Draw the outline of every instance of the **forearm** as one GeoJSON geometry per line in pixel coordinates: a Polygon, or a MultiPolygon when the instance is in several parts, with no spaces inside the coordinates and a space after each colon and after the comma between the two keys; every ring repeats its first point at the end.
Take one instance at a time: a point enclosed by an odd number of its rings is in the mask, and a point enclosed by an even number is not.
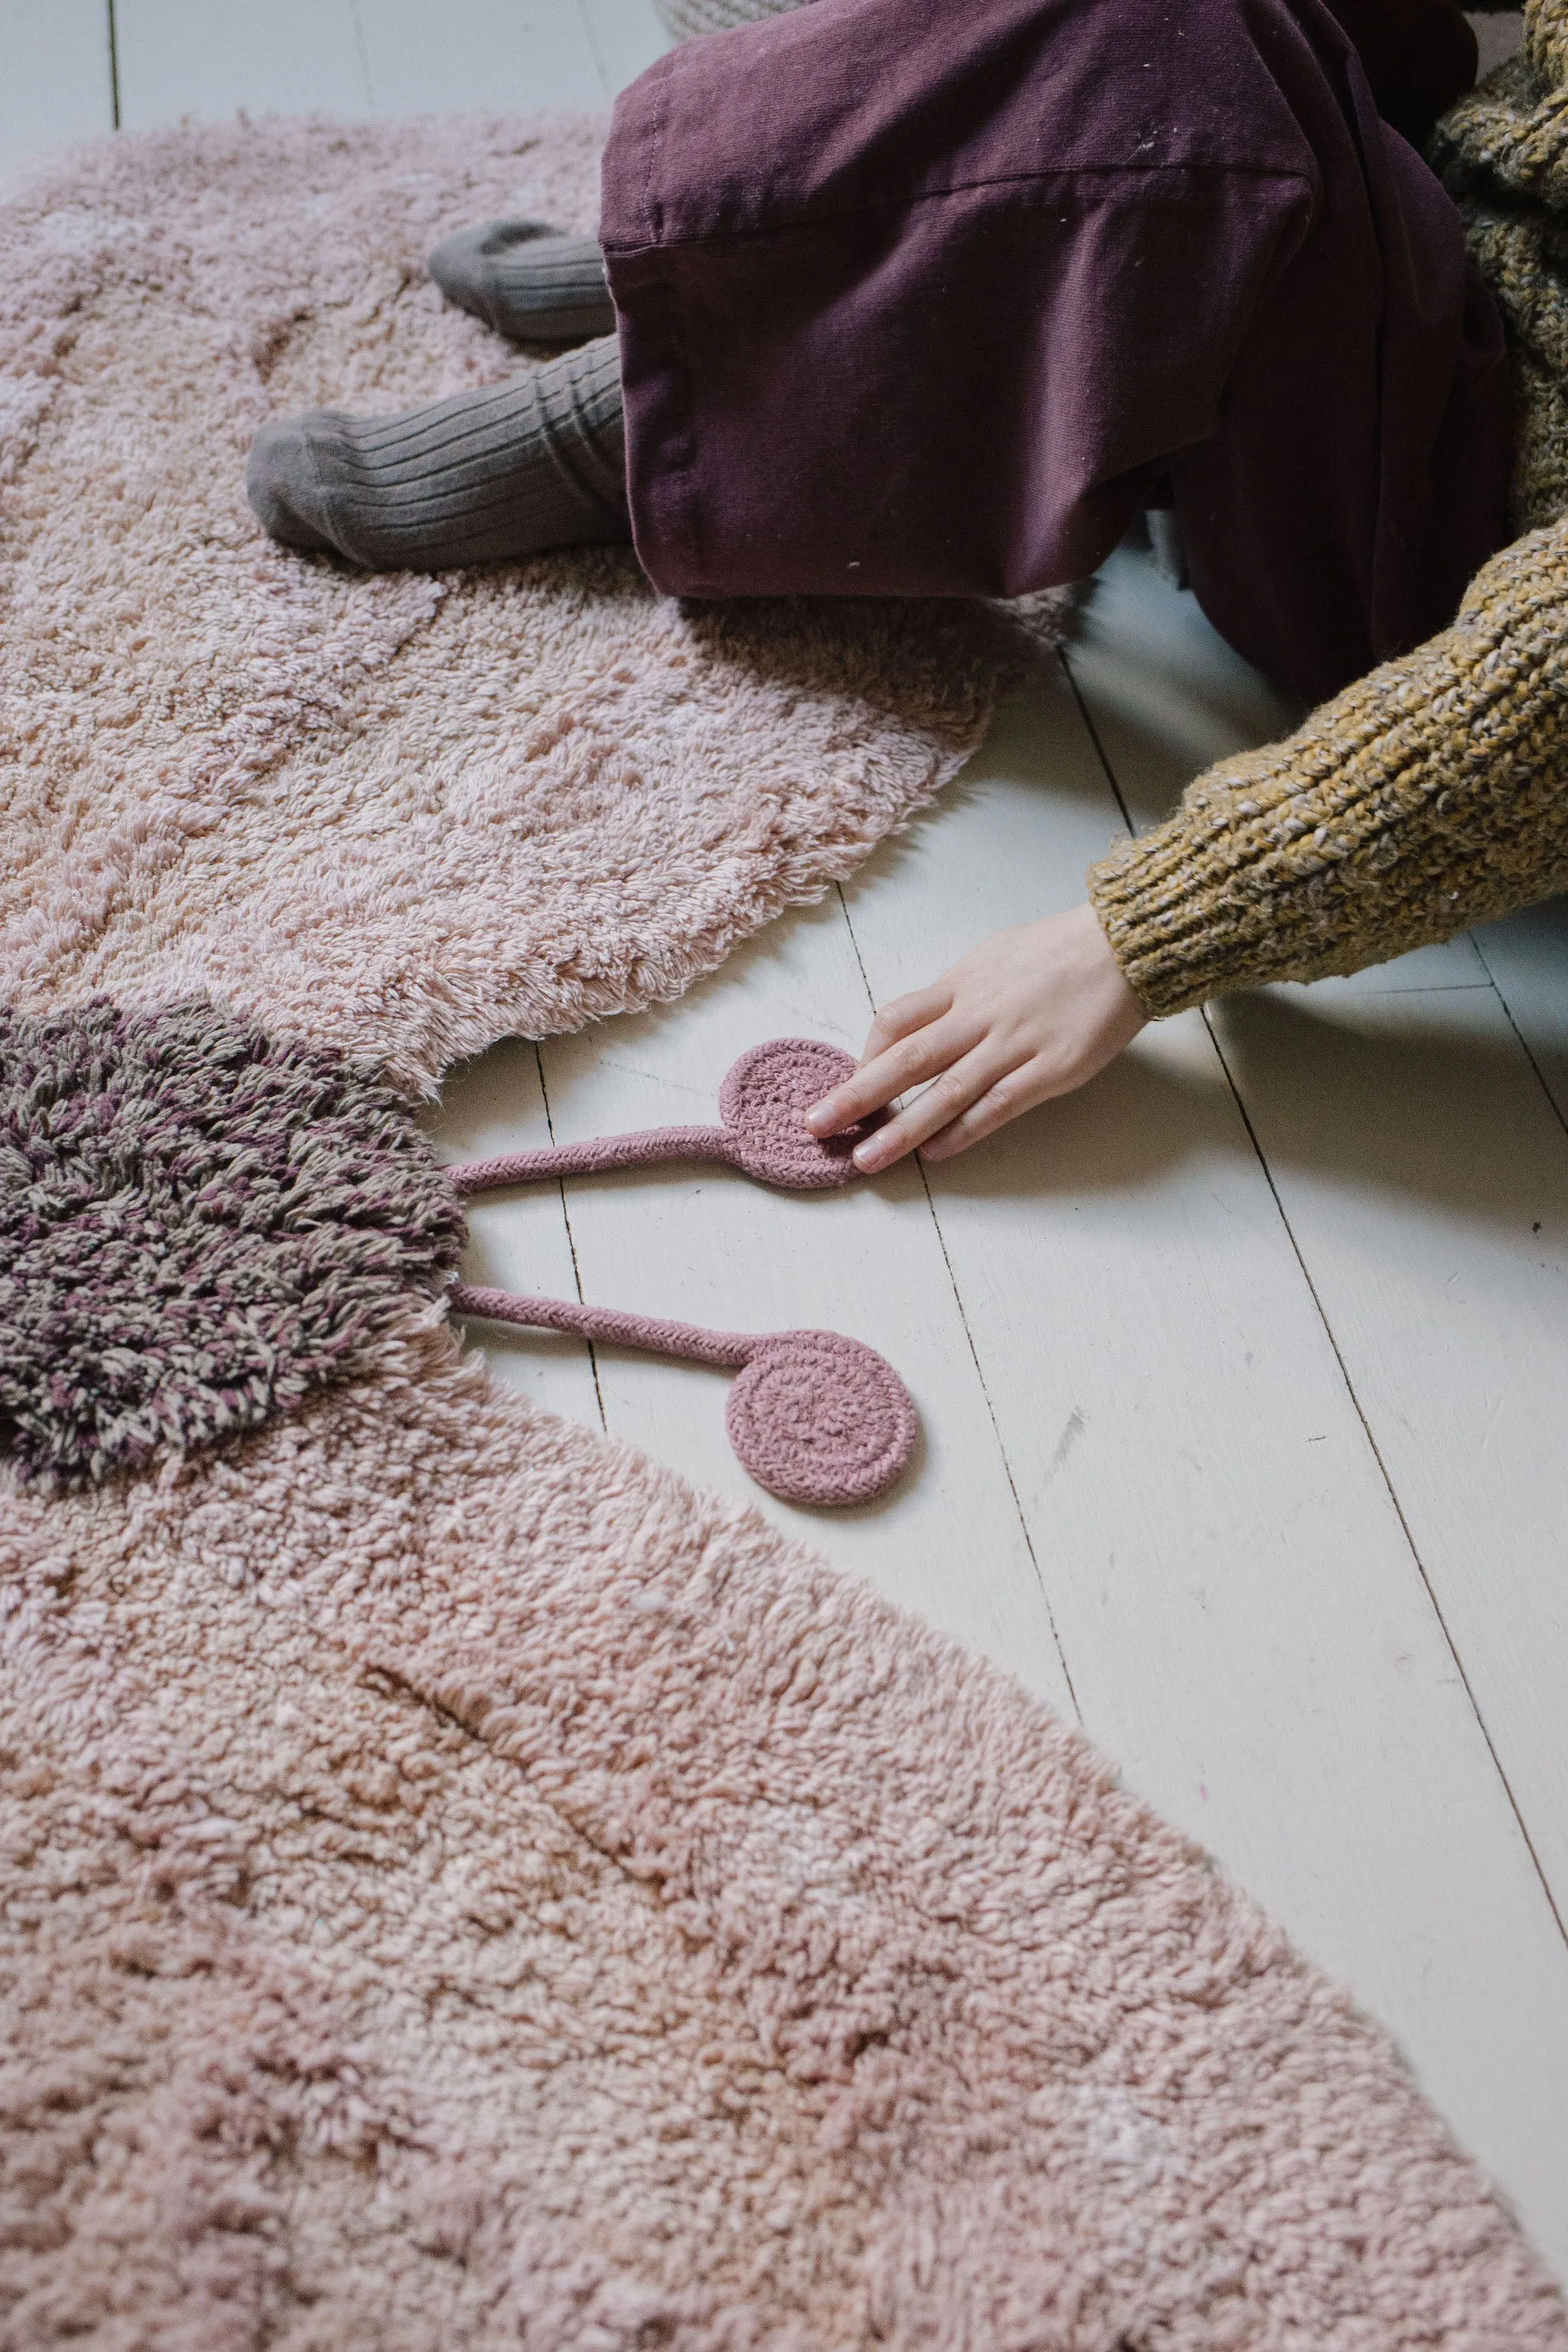
{"type": "Polygon", "coordinates": [[[1383,666],[1320,709],[1287,741],[1237,756],[1195,780],[1173,816],[1150,835],[1121,845],[1089,874],[1091,900],[1122,971],[1145,1010],[1157,1018],[1232,989],[1362,969],[1568,886],[1568,524],[1560,523],[1509,548],[1476,577],[1454,626],[1403,659],[1383,666]]]}

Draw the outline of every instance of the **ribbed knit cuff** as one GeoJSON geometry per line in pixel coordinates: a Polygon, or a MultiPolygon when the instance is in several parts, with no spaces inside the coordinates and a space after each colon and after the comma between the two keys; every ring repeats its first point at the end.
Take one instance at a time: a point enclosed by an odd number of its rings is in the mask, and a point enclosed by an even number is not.
{"type": "MultiPolygon", "coordinates": [[[[1168,1016],[1264,976],[1269,920],[1267,896],[1251,897],[1224,855],[1223,842],[1206,845],[1185,803],[1175,817],[1149,835],[1121,842],[1086,877],[1090,901],[1124,975],[1151,1019],[1168,1016]]],[[[1222,819],[1218,831],[1229,835],[1222,819]]]]}

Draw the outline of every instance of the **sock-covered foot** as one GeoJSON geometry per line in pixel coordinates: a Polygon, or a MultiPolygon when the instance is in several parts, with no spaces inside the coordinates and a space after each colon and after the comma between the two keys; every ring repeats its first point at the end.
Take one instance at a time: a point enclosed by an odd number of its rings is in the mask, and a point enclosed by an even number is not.
{"type": "Polygon", "coordinates": [[[246,488],[251,505],[270,536],[297,550],[337,552],[372,570],[434,571],[486,562],[519,560],[555,546],[630,540],[617,346],[612,335],[503,385],[464,394],[394,417],[363,419],[328,410],[269,422],[257,435],[247,467],[246,488]]]}
{"type": "Polygon", "coordinates": [[[447,299],[513,341],[574,341],[613,331],[616,318],[607,288],[601,248],[593,237],[568,236],[541,222],[502,218],[456,234],[438,244],[427,258],[430,274],[447,299]]]}

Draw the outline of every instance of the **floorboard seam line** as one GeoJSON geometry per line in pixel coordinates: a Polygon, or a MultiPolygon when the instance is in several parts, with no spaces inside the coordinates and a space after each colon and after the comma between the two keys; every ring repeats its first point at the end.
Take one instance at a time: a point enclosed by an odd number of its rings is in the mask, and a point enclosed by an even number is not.
{"type": "Polygon", "coordinates": [[[1367,1002],[1387,1003],[1391,999],[1447,993],[1471,993],[1492,987],[1493,983],[1488,978],[1477,980],[1440,982],[1372,989],[1357,992],[1367,1002]]]}
{"type": "Polygon", "coordinates": [[[106,0],[108,55],[110,74],[112,128],[117,131],[121,127],[118,34],[116,13],[116,0],[106,0]]]}
{"type": "MultiPolygon", "coordinates": [[[[916,1153],[915,1160],[928,1211],[997,1446],[1025,1546],[1038,1586],[1053,1643],[1079,1726],[1083,1727],[1084,1719],[1028,1521],[1020,1496],[1015,1475],[948,1249],[924,1163],[916,1153]]],[[[853,951],[871,1008],[875,1012],[875,998],[861,955],[842,883],[835,885],[853,951]]]]}
{"type": "Polygon", "coordinates": [[[1347,1394],[1355,1412],[1470,1706],[1477,1725],[1497,1772],[1560,1936],[1568,1945],[1568,1927],[1461,1656],[1310,1269],[1207,1006],[1201,1011],[1239,1115],[1331,1349],[1347,1394]]]}
{"type": "Polygon", "coordinates": [[[1568,1134],[1568,1116],[1559,1103],[1552,1087],[1514,1017],[1513,1013],[1480,944],[1472,935],[1472,941],[1488,974],[1488,983],[1491,988],[1531,1068],[1540,1084],[1553,1115],[1568,1134]]]}
{"type": "Polygon", "coordinates": [[[1079,1725],[1084,1727],[1084,1716],[1057,1622],[1026,1514],[1023,1507],[1006,1444],[1003,1437],[990,1390],[948,1251],[942,1224],[926,1171],[916,1156],[926,1202],[952,1290],[961,1322],[981,1388],[1028,1556],[1037,1580],[1052,1638],[1079,1725]]]}
{"type": "MultiPolygon", "coordinates": [[[[585,1303],[574,1234],[563,1179],[557,1179],[557,1185],[573,1270],[574,1281],[579,1303],[585,1303]]],[[[584,1340],[587,1349],[601,1422],[606,1434],[610,1434],[595,1343],[590,1336],[584,1340]]],[[[557,1141],[548,1098],[548,1089],[541,1047],[536,1040],[534,1046],[536,1063],[550,1141],[552,1147],[557,1141]]]]}

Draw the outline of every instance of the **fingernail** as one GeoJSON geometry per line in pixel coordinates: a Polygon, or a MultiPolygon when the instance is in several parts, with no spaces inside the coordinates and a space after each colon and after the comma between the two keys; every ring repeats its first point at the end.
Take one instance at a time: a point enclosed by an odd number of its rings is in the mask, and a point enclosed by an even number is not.
{"type": "Polygon", "coordinates": [[[826,1129],[828,1124],[826,1105],[816,1105],[804,1114],[804,1123],[807,1129],[815,1134],[822,1134],[826,1129]]]}
{"type": "Polygon", "coordinates": [[[885,1148],[873,1139],[858,1146],[852,1155],[855,1165],[864,1171],[870,1172],[881,1165],[885,1156],[885,1148]]]}

